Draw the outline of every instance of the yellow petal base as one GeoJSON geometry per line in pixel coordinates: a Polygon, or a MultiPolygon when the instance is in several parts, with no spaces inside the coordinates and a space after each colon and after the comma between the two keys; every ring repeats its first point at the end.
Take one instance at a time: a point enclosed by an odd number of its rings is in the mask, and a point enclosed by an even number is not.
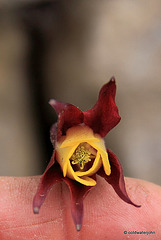
{"type": "Polygon", "coordinates": [[[61,137],[59,141],[56,145],[56,158],[60,165],[62,169],[64,177],[68,177],[79,182],[79,183],[83,184],[87,186],[92,186],[96,185],[96,181],[90,177],[97,172],[102,165],[103,165],[105,173],[110,176],[111,170],[109,162],[108,155],[104,144],[104,140],[97,134],[94,134],[91,128],[83,125],[78,125],[80,126],[75,126],[67,130],[66,135],[61,137]],[[91,161],[90,156],[94,159],[91,167],[84,172],[83,169],[87,162],[91,161]],[[74,171],[72,164],[76,164],[78,168],[78,171],[74,171]],[[91,149],[93,149],[93,153],[90,149],[83,149],[87,146],[90,146],[91,149]],[[93,158],[94,152],[96,154],[93,158]],[[81,153],[81,148],[83,152],[81,153]]]}

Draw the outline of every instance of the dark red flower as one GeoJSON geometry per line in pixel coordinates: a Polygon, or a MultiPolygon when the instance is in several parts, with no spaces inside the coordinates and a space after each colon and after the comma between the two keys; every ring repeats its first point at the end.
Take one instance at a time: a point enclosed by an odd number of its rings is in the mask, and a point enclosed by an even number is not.
{"type": "Polygon", "coordinates": [[[109,184],[111,184],[115,191],[122,200],[137,207],[139,205],[134,204],[127,195],[122,168],[116,156],[109,150],[105,148],[104,139],[103,139],[109,131],[117,125],[121,119],[118,113],[118,109],[115,103],[116,86],[114,77],[108,83],[104,85],[100,91],[98,100],[92,109],[85,112],[83,112],[71,104],[59,102],[55,100],[50,100],[50,104],[55,110],[58,116],[58,122],[52,126],[50,134],[51,139],[54,149],[53,155],[48,165],[46,170],[42,176],[38,189],[33,202],[33,209],[34,213],[39,213],[40,208],[44,201],[52,185],[63,180],[69,187],[71,196],[71,209],[73,220],[78,231],[81,229],[83,217],[83,200],[87,194],[96,184],[96,176],[97,174],[104,178],[109,184]]]}

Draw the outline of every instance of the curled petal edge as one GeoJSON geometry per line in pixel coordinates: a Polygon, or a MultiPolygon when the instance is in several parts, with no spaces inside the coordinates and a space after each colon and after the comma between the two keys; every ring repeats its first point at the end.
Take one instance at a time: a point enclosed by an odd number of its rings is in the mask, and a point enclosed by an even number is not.
{"type": "Polygon", "coordinates": [[[113,188],[117,194],[121,199],[127,203],[128,203],[136,207],[141,207],[141,205],[138,205],[132,202],[128,195],[125,187],[125,183],[124,179],[123,172],[121,165],[115,154],[111,152],[111,151],[107,149],[108,154],[111,167],[111,174],[108,176],[107,176],[102,167],[97,173],[97,174],[104,178],[113,188]]]}

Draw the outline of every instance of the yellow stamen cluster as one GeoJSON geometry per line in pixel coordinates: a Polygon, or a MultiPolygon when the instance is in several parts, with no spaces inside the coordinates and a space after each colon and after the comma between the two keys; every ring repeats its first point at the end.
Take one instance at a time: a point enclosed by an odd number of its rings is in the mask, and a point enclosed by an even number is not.
{"type": "Polygon", "coordinates": [[[73,165],[78,164],[80,169],[83,170],[86,163],[90,161],[91,161],[91,155],[90,151],[86,148],[84,143],[83,143],[81,144],[80,144],[77,148],[75,152],[72,156],[71,158],[72,162],[71,162],[73,165]]]}

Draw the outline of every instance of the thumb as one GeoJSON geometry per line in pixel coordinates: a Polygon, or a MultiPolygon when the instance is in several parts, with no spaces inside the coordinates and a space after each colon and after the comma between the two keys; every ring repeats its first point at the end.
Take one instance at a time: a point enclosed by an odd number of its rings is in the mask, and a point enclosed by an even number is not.
{"type": "Polygon", "coordinates": [[[151,183],[141,180],[126,178],[126,188],[131,199],[137,204],[141,204],[140,208],[135,207],[122,201],[116,194],[111,186],[105,182],[102,178],[98,177],[97,185],[94,187],[84,200],[84,219],[82,228],[80,232],[77,232],[73,223],[70,210],[70,197],[68,187],[63,183],[59,183],[53,186],[46,199],[38,215],[34,215],[32,211],[32,204],[33,198],[40,180],[39,176],[33,177],[0,177],[0,191],[1,195],[0,202],[0,239],[7,240],[12,240],[19,239],[23,240],[27,239],[34,240],[58,240],[65,239],[69,240],[82,239],[88,240],[93,239],[110,239],[114,240],[123,239],[147,239],[147,233],[140,233],[139,237],[134,234],[136,233],[130,234],[131,231],[155,232],[155,234],[149,233],[149,239],[161,239],[160,221],[161,217],[161,209],[160,205],[161,199],[161,187],[151,183]]]}

